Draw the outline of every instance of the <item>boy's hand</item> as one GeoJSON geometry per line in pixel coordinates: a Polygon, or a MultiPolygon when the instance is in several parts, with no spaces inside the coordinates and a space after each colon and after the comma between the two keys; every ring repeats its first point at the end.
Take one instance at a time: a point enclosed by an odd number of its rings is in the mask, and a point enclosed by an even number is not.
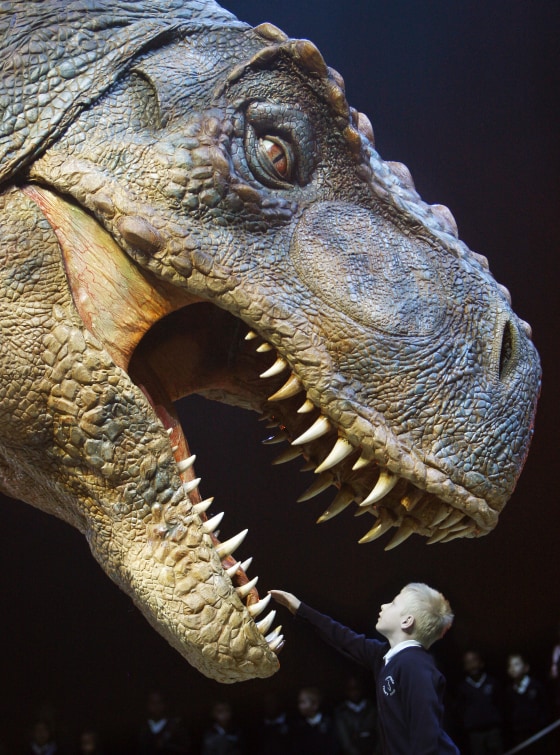
{"type": "Polygon", "coordinates": [[[293,614],[295,614],[299,607],[301,602],[296,596],[288,592],[280,590],[270,590],[269,593],[275,601],[284,606],[293,614]]]}

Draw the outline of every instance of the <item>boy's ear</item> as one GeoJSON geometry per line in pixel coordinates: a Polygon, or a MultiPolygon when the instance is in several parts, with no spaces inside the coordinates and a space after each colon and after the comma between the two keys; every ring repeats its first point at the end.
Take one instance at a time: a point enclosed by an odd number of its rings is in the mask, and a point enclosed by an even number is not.
{"type": "Polygon", "coordinates": [[[410,614],[406,615],[406,614],[401,617],[401,629],[404,631],[411,631],[414,626],[414,617],[410,614]]]}

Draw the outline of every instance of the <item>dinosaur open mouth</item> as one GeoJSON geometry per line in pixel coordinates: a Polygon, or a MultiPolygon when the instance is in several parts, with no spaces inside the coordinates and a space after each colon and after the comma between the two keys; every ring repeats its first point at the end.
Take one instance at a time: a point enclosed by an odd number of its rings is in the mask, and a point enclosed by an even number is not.
{"type": "MultiPolygon", "coordinates": [[[[172,451],[192,511],[200,517],[226,572],[253,619],[265,610],[269,596],[260,601],[256,586],[257,578],[250,579],[246,574],[250,560],[238,562],[232,554],[245,538],[246,530],[221,543],[217,529],[224,514],[208,515],[212,499],[202,500],[192,455],[175,410],[174,401],[194,393],[261,413],[274,431],[264,443],[291,443],[275,460],[279,464],[302,456],[307,467],[316,472],[316,479],[298,500],[308,500],[333,485],[336,491],[333,502],[317,520],[321,522],[336,516],[354,502],[359,506],[355,515],[372,514],[376,521],[359,542],[370,542],[396,526],[398,530],[385,548],[393,548],[414,533],[423,534],[431,543],[479,534],[476,522],[464,512],[379,465],[359,447],[348,441],[332,419],[325,416],[309,399],[303,381],[269,343],[232,314],[140,270],[93,217],[78,206],[42,187],[28,186],[23,190],[40,206],[59,239],[74,301],[85,326],[106,348],[116,365],[126,371],[132,381],[141,389],[169,434],[172,451]]],[[[276,654],[284,643],[279,628],[270,632],[274,617],[274,611],[256,624],[276,654]]]]}
{"type": "MultiPolygon", "coordinates": [[[[141,386],[170,434],[182,474],[187,471],[185,459],[191,457],[173,408],[174,401],[194,393],[261,413],[268,420],[267,428],[279,428],[264,443],[290,442],[290,447],[277,456],[277,465],[303,455],[309,469],[317,474],[316,480],[297,500],[308,500],[332,485],[337,490],[334,500],[317,521],[327,521],[355,502],[359,507],[356,515],[371,513],[377,521],[359,542],[370,542],[394,527],[399,529],[385,549],[394,548],[414,532],[426,536],[429,543],[444,542],[459,537],[479,535],[479,524],[457,508],[380,466],[362,454],[362,449],[351,444],[336,427],[307,397],[304,384],[272,346],[232,314],[140,271],[96,220],[78,206],[42,187],[30,186],[24,190],[39,204],[61,241],[75,303],[86,327],[102,341],[117,365],[126,370],[137,385],[141,386]]],[[[191,468],[186,484],[196,479],[191,468]]]]}

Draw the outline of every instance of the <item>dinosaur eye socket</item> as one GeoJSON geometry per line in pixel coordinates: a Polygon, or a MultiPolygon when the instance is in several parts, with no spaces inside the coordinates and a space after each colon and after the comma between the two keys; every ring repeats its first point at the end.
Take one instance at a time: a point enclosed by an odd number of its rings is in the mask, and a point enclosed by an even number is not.
{"type": "Polygon", "coordinates": [[[293,173],[293,155],[291,149],[284,141],[277,137],[266,136],[258,139],[258,153],[259,161],[263,170],[273,178],[278,178],[283,181],[290,181],[293,173]]]}

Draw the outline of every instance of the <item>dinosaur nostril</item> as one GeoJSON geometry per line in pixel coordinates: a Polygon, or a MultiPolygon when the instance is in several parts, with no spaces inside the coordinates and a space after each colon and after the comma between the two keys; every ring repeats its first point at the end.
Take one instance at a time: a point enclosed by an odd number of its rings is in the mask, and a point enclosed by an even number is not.
{"type": "Polygon", "coordinates": [[[509,371],[509,368],[514,358],[516,350],[516,334],[511,320],[507,320],[504,326],[502,334],[502,340],[499,360],[498,375],[499,380],[503,380],[509,371]]]}

